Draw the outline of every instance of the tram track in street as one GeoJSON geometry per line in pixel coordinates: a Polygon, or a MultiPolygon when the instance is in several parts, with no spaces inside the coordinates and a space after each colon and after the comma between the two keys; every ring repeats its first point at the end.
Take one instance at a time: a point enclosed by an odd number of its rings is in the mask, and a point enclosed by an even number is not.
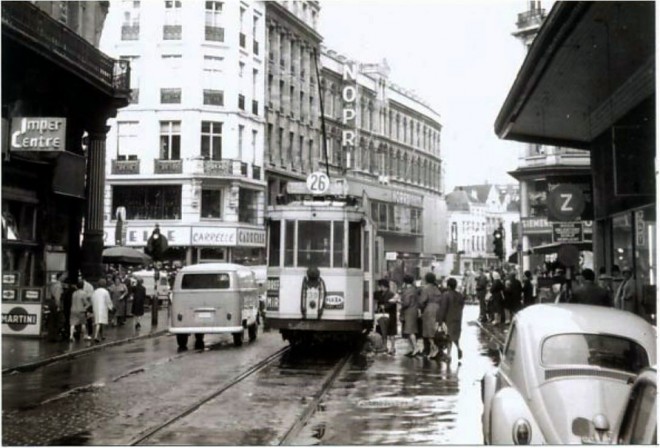
{"type": "MultiPolygon", "coordinates": [[[[348,350],[322,368],[305,368],[309,363],[308,354],[304,348],[299,354],[296,347],[287,346],[256,363],[211,392],[164,421],[147,429],[125,443],[130,446],[160,444],[189,444],[187,431],[180,430],[199,418],[205,419],[209,411],[213,414],[218,405],[214,400],[233,402],[231,408],[240,415],[243,409],[249,409],[251,393],[245,393],[246,388],[252,391],[252,381],[266,381],[261,387],[268,389],[288,387],[301,392],[300,396],[295,394],[289,395],[291,399],[282,404],[273,401],[270,412],[274,415],[288,415],[275,425],[269,424],[267,428],[257,428],[257,432],[268,429],[271,433],[267,440],[252,444],[290,445],[301,432],[312,417],[320,408],[322,402],[354,354],[354,350],[348,350]],[[301,376],[306,385],[304,389],[295,388],[296,381],[301,381],[301,376]],[[239,397],[245,397],[246,401],[232,401],[239,397]],[[254,376],[263,370],[259,379],[254,376]],[[293,383],[286,378],[295,378],[293,383]],[[211,406],[204,409],[200,409],[205,406],[211,406]]],[[[216,432],[218,443],[236,444],[241,445],[248,442],[232,440],[231,434],[224,436],[216,432]]],[[[210,427],[210,433],[215,432],[210,427]]]]}
{"type": "Polygon", "coordinates": [[[139,445],[152,437],[166,428],[181,420],[194,412],[204,405],[222,394],[229,389],[244,381],[246,379],[264,368],[276,360],[281,358],[284,354],[290,351],[291,347],[289,346],[281,349],[250,367],[237,376],[233,378],[211,393],[197,401],[163,423],[150,428],[128,442],[127,445],[134,446],[139,445]]]}

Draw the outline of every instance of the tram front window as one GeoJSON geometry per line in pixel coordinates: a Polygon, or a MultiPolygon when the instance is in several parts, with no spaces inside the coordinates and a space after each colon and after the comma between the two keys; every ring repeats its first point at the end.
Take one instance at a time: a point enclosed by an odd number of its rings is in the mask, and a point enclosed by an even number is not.
{"type": "Polygon", "coordinates": [[[269,255],[268,264],[270,266],[274,266],[279,267],[280,263],[280,237],[281,221],[271,221],[269,231],[269,246],[268,257],[269,255]]]}
{"type": "Polygon", "coordinates": [[[298,221],[298,266],[303,266],[330,267],[330,243],[331,227],[330,222],[314,221],[298,221]]]}

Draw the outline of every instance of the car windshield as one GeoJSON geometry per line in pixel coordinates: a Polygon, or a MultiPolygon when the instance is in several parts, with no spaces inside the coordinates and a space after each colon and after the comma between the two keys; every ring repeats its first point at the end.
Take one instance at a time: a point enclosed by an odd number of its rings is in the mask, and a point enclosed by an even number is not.
{"type": "Polygon", "coordinates": [[[598,334],[563,334],[550,337],[545,340],[542,347],[542,364],[546,366],[569,365],[583,365],[594,366],[636,373],[649,365],[648,356],[643,347],[631,340],[619,336],[598,334]]]}

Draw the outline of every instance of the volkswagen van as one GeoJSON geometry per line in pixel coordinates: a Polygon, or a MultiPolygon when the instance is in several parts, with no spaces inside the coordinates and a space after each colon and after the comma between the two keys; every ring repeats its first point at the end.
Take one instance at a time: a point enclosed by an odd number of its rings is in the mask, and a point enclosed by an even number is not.
{"type": "Polygon", "coordinates": [[[226,263],[205,263],[185,267],[180,270],[175,278],[172,296],[170,333],[176,334],[179,349],[185,351],[190,333],[195,335],[195,349],[204,348],[203,338],[205,334],[233,334],[234,345],[238,346],[242,345],[246,329],[250,341],[254,341],[257,337],[258,293],[253,271],[249,268],[241,265],[226,263]]]}

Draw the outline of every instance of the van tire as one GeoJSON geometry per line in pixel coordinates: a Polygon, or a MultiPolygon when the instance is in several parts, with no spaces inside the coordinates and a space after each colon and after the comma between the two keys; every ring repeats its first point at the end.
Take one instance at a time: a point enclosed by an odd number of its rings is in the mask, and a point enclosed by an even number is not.
{"type": "Polygon", "coordinates": [[[186,350],[189,336],[188,334],[177,334],[176,336],[178,348],[181,350],[186,350]]]}
{"type": "Polygon", "coordinates": [[[257,338],[258,332],[258,328],[256,323],[248,327],[248,331],[249,341],[252,342],[256,340],[257,338]]]}
{"type": "Polygon", "coordinates": [[[238,347],[242,346],[243,340],[243,335],[244,337],[243,331],[240,332],[231,334],[233,335],[234,344],[237,348],[238,347]]]}

